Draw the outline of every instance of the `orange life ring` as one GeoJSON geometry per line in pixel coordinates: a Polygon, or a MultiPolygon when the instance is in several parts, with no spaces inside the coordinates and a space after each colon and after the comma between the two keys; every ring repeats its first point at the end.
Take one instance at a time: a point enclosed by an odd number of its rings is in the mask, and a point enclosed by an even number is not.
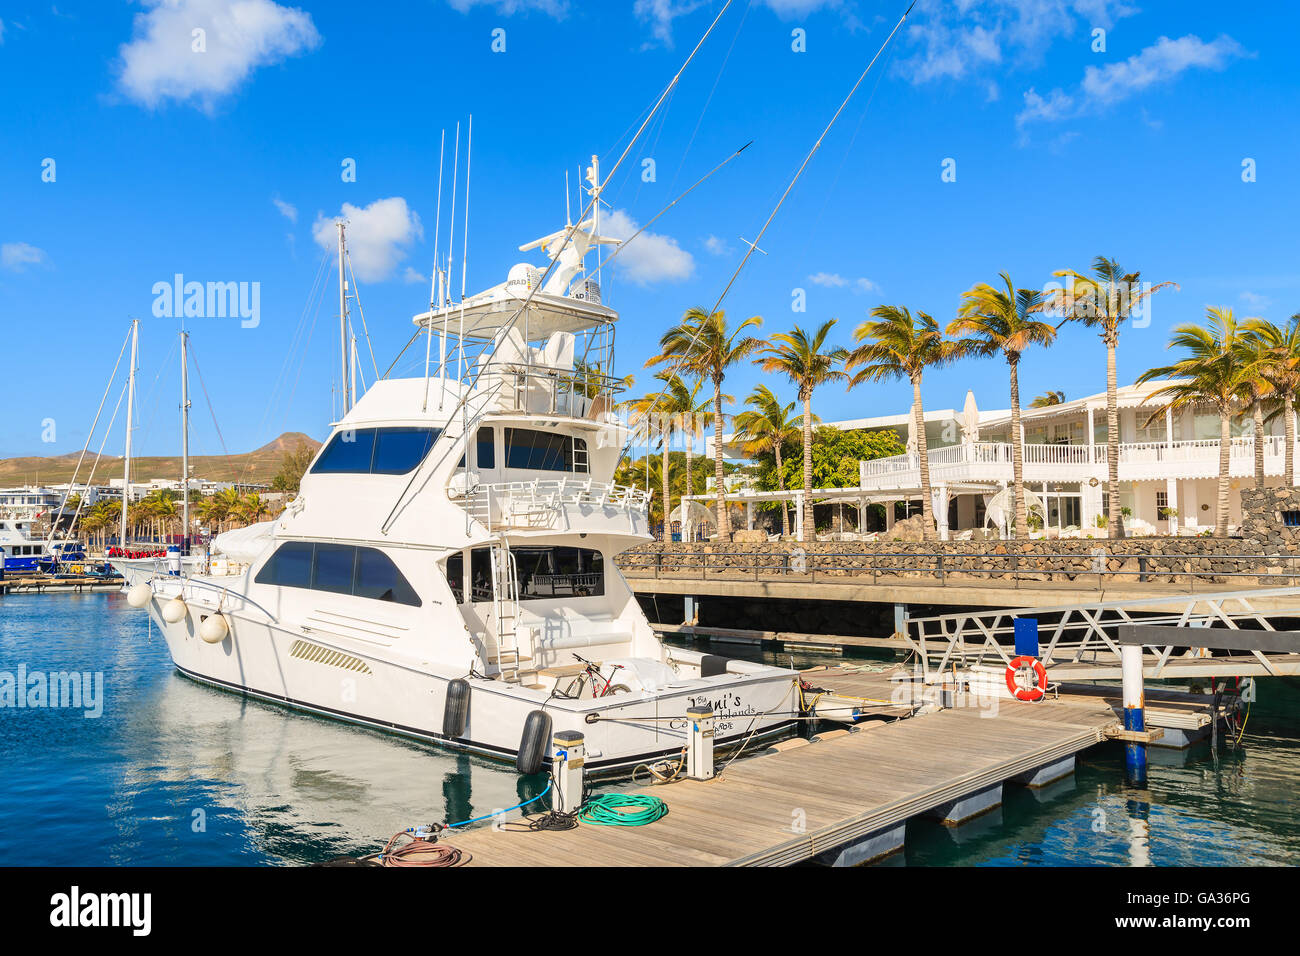
{"type": "Polygon", "coordinates": [[[1047,687],[1047,678],[1044,666],[1038,659],[1025,655],[1020,655],[1011,660],[1007,668],[1005,677],[1008,689],[1015,698],[1022,701],[1036,701],[1044,697],[1047,687]],[[1019,669],[1031,665],[1037,676],[1036,686],[1027,689],[1019,684],[1017,677],[1019,669]]]}

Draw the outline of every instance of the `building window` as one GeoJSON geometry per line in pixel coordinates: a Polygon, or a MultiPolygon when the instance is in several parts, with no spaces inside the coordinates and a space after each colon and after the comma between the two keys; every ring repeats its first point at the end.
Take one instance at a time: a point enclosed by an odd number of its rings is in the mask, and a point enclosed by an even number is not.
{"type": "Polygon", "coordinates": [[[1164,512],[1168,507],[1168,495],[1166,491],[1156,491],[1156,502],[1157,516],[1164,517],[1164,512]]]}

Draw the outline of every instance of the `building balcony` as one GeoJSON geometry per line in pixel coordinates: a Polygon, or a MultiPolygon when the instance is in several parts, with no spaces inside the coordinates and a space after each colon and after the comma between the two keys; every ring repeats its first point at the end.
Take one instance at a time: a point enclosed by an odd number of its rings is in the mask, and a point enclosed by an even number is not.
{"type": "MultiPolygon", "coordinates": [[[[1214,478],[1218,476],[1220,444],[1217,439],[1183,441],[1121,443],[1118,479],[1122,481],[1146,481],[1214,478]]],[[[936,448],[929,453],[931,484],[969,482],[1011,481],[1013,445],[1001,442],[975,442],[936,448]]],[[[1064,444],[1026,444],[1023,449],[1023,473],[1025,482],[1073,482],[1107,478],[1107,449],[1106,445],[1064,444]]],[[[862,489],[883,491],[916,488],[920,483],[919,457],[913,453],[860,462],[860,482],[862,489]]],[[[1241,436],[1230,441],[1230,477],[1249,477],[1254,475],[1254,438],[1241,436]]],[[[1285,443],[1284,436],[1271,435],[1264,438],[1265,474],[1272,476],[1283,475],[1285,443]]]]}

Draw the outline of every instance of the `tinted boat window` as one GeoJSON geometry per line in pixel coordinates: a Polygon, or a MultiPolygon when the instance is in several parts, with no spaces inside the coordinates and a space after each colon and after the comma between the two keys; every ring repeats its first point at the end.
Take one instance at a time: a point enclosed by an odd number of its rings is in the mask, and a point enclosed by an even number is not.
{"type": "Polygon", "coordinates": [[[311,583],[313,545],[305,542],[289,542],[280,546],[256,576],[257,583],[290,587],[309,588],[311,583]]]}
{"type": "Polygon", "coordinates": [[[315,545],[314,573],[312,581],[312,589],[347,594],[353,593],[354,568],[356,557],[356,548],[349,546],[323,543],[315,545]]]}
{"type": "Polygon", "coordinates": [[[439,437],[440,429],[399,426],[388,427],[351,429],[337,433],[330,441],[311,470],[313,474],[405,474],[416,468],[439,437]]]}
{"type": "Polygon", "coordinates": [[[287,542],[280,546],[255,577],[257,583],[354,595],[365,598],[415,606],[422,605],[419,596],[388,556],[377,549],[325,543],[287,542]]]}
{"type": "Polygon", "coordinates": [[[495,465],[494,429],[486,427],[478,429],[477,436],[477,464],[480,469],[493,469],[495,465]]]}
{"type": "Polygon", "coordinates": [[[312,469],[312,473],[369,473],[373,453],[375,429],[355,429],[338,433],[330,441],[326,449],[312,469]]]}
{"type": "Polygon", "coordinates": [[[574,456],[575,447],[581,450],[580,458],[585,461],[586,455],[586,440],[572,436],[525,429],[506,428],[505,432],[506,452],[505,467],[531,470],[576,471],[574,456]]]}
{"type": "Polygon", "coordinates": [[[413,589],[387,555],[375,548],[357,548],[355,588],[354,592],[356,596],[414,606],[420,606],[420,601],[413,589]]]}
{"type": "Polygon", "coordinates": [[[433,443],[433,429],[411,427],[407,428],[378,428],[375,439],[372,472],[378,474],[404,474],[414,469],[425,457],[433,443]]]}

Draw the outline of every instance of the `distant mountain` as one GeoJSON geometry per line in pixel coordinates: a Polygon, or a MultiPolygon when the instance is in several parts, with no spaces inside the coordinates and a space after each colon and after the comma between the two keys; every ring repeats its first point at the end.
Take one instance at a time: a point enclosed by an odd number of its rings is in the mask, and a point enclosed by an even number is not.
{"type": "MultiPolygon", "coordinates": [[[[301,432],[286,432],[254,451],[226,456],[216,455],[190,456],[191,475],[206,480],[268,483],[278,471],[285,454],[304,445],[314,450],[320,447],[320,442],[301,432]]],[[[23,457],[0,459],[0,486],[35,484],[49,485],[67,482],[72,478],[80,452],[50,457],[23,457]]],[[[180,479],[180,455],[132,458],[132,482],[163,478],[180,479]]],[[[121,456],[98,456],[87,453],[77,480],[82,483],[93,473],[93,484],[107,484],[110,479],[123,477],[121,456]]]]}

